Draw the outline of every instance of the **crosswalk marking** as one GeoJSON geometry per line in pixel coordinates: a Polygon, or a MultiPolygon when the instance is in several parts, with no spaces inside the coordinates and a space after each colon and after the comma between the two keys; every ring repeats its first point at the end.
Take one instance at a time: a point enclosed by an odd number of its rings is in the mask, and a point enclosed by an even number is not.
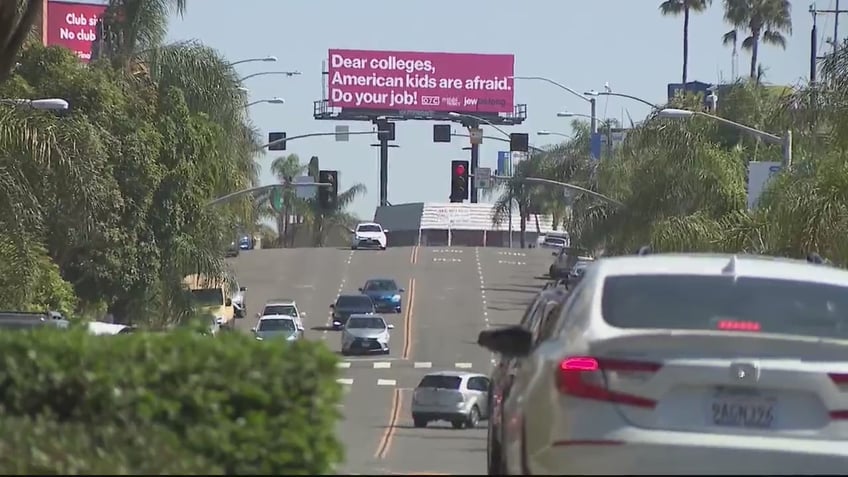
{"type": "Polygon", "coordinates": [[[392,379],[377,379],[377,385],[380,386],[396,386],[397,382],[396,380],[392,379]]]}
{"type": "Polygon", "coordinates": [[[500,255],[515,256],[519,256],[523,257],[526,256],[526,253],[520,252],[510,252],[502,251],[497,253],[500,255]]]}
{"type": "Polygon", "coordinates": [[[344,362],[338,362],[337,364],[337,368],[345,369],[351,367],[351,362],[347,361],[342,361],[344,362]]]}
{"type": "Polygon", "coordinates": [[[434,249],[433,252],[436,253],[463,253],[463,250],[455,249],[434,249]]]}
{"type": "MultiPolygon", "coordinates": [[[[421,369],[443,368],[446,369],[466,369],[475,368],[474,363],[470,362],[448,362],[436,363],[429,361],[410,361],[406,360],[386,361],[350,360],[338,362],[336,366],[340,369],[360,369],[364,368],[377,370],[400,369],[408,368],[421,369]]],[[[481,368],[489,366],[486,362],[481,368]]]]}
{"type": "Polygon", "coordinates": [[[373,369],[386,369],[391,368],[391,362],[374,362],[373,365],[373,369]]]}
{"type": "Polygon", "coordinates": [[[499,264],[516,265],[526,265],[526,262],[520,261],[501,260],[497,260],[499,264]]]}
{"type": "Polygon", "coordinates": [[[414,368],[430,368],[432,367],[432,363],[430,362],[415,362],[414,364],[414,368]]]}
{"type": "Polygon", "coordinates": [[[454,364],[457,369],[469,369],[473,367],[472,363],[462,362],[458,362],[454,364]]]}
{"type": "Polygon", "coordinates": [[[460,262],[463,260],[456,258],[451,258],[433,257],[433,261],[436,262],[460,262]]]}
{"type": "Polygon", "coordinates": [[[339,378],[335,381],[337,381],[337,383],[344,385],[352,385],[354,380],[349,378],[339,378]]]}

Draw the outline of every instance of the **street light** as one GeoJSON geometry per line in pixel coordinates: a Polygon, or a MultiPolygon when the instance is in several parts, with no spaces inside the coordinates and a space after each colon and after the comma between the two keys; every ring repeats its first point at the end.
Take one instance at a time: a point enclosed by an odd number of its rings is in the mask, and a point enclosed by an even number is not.
{"type": "Polygon", "coordinates": [[[284,99],[279,97],[274,97],[276,98],[265,99],[254,101],[250,103],[249,103],[244,107],[249,107],[258,104],[262,103],[275,104],[285,104],[285,100],[284,99]]]}
{"type": "MultiPolygon", "coordinates": [[[[482,138],[501,142],[510,143],[510,139],[498,136],[483,135],[482,138]]],[[[463,134],[451,133],[451,137],[460,137],[471,138],[470,134],[463,134]]],[[[545,150],[541,148],[532,145],[528,145],[528,148],[538,152],[545,152],[545,150]]]]}
{"type": "Polygon", "coordinates": [[[294,76],[301,75],[301,72],[297,71],[268,71],[264,72],[260,72],[251,74],[246,76],[239,79],[239,82],[242,82],[248,79],[255,77],[269,75],[284,75],[290,77],[294,76]]]}
{"type": "Polygon", "coordinates": [[[660,108],[656,105],[648,101],[638,97],[631,95],[609,91],[600,92],[593,90],[591,90],[584,93],[588,96],[596,97],[601,96],[612,96],[625,98],[640,102],[652,108],[652,110],[656,110],[660,108]]]}
{"type": "MultiPolygon", "coordinates": [[[[591,116],[584,114],[580,113],[576,113],[565,111],[560,111],[562,112],[557,112],[556,116],[560,118],[567,118],[580,117],[584,118],[591,119],[591,116]]],[[[599,120],[606,128],[610,128],[611,120],[609,119],[602,119],[604,120],[599,120]]]]}
{"type": "Polygon", "coordinates": [[[276,56],[265,56],[267,57],[255,58],[250,58],[237,61],[228,64],[228,66],[233,66],[244,63],[255,62],[275,62],[278,60],[276,56]]]}
{"type": "Polygon", "coordinates": [[[659,111],[657,116],[661,118],[676,119],[686,119],[695,116],[706,117],[744,132],[746,132],[768,144],[782,145],[783,165],[786,169],[792,165],[792,134],[791,130],[787,130],[783,137],[759,130],[755,128],[738,123],[722,117],[699,111],[695,111],[671,108],[666,108],[659,111]]]}
{"type": "Polygon", "coordinates": [[[563,133],[547,131],[548,130],[541,130],[536,132],[536,134],[540,136],[546,136],[551,135],[558,136],[570,139],[573,139],[573,136],[563,133]]]}
{"type": "Polygon", "coordinates": [[[508,138],[510,134],[491,122],[491,121],[484,118],[469,114],[463,113],[454,112],[450,112],[447,114],[451,117],[459,119],[463,118],[463,117],[471,119],[490,126],[494,129],[508,138]]]}
{"type": "Polygon", "coordinates": [[[54,111],[63,110],[68,110],[69,104],[66,100],[59,98],[46,98],[44,99],[37,99],[33,100],[27,99],[0,99],[0,103],[7,104],[32,107],[30,108],[41,110],[50,110],[54,111]]]}
{"type": "Polygon", "coordinates": [[[597,133],[596,120],[596,98],[592,97],[587,97],[589,94],[582,94],[556,81],[545,77],[535,76],[512,76],[511,79],[532,80],[545,82],[555,86],[585,101],[589,102],[590,106],[590,121],[591,133],[597,133]]]}

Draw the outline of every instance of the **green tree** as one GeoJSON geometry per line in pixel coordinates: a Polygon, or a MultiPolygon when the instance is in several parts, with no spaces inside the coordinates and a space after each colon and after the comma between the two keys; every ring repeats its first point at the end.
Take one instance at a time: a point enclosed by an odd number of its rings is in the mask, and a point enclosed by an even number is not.
{"type": "Polygon", "coordinates": [[[689,33],[690,17],[693,12],[696,13],[702,12],[710,6],[712,0],[665,0],[659,7],[661,14],[665,16],[672,16],[683,15],[683,28],[682,49],[683,53],[682,76],[682,83],[686,84],[688,79],[689,49],[689,33]]]}
{"type": "Polygon", "coordinates": [[[29,35],[35,22],[42,15],[43,2],[39,1],[19,0],[13,1],[8,0],[0,2],[0,84],[8,79],[15,66],[19,52],[29,35]]]}
{"type": "MultiPolygon", "coordinates": [[[[281,214],[274,213],[275,218],[277,225],[277,235],[281,246],[285,246],[293,238],[290,234],[290,221],[292,215],[301,213],[304,204],[298,198],[294,189],[290,188],[286,188],[283,192],[283,210],[281,214]]],[[[295,154],[279,157],[273,160],[271,166],[271,171],[281,183],[285,183],[288,179],[299,176],[306,172],[307,166],[301,163],[299,156],[295,154]]]]}

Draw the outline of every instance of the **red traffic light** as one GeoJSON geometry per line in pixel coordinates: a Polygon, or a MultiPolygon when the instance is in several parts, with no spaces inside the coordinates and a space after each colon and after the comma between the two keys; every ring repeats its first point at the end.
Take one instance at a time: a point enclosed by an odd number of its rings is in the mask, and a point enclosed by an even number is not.
{"type": "Polygon", "coordinates": [[[455,173],[460,176],[464,175],[466,170],[464,165],[462,164],[457,164],[455,168],[455,173]]]}

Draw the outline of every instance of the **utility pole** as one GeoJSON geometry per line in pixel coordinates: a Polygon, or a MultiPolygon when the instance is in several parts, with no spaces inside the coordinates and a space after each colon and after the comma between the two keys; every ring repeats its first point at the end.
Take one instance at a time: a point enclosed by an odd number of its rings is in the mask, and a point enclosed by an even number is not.
{"type": "Polygon", "coordinates": [[[839,15],[848,13],[848,9],[840,9],[840,0],[835,0],[835,8],[831,9],[816,9],[814,4],[810,4],[809,11],[812,15],[813,23],[811,30],[810,70],[810,82],[815,84],[817,75],[817,61],[824,58],[817,55],[818,44],[817,43],[817,16],[821,14],[829,14],[834,15],[834,24],[832,42],[833,52],[836,53],[839,48],[839,15]]]}

